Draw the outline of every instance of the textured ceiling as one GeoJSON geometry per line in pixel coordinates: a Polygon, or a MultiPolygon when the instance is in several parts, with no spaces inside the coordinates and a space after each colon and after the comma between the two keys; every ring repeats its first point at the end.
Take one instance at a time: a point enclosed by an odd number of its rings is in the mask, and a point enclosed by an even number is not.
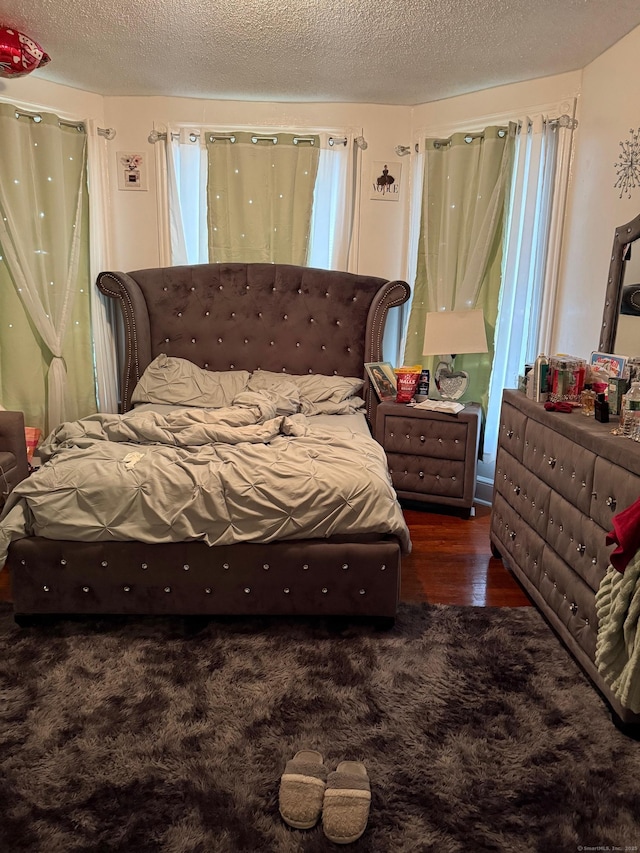
{"type": "Polygon", "coordinates": [[[640,23],[640,0],[136,0],[0,0],[0,23],[17,28],[39,42],[53,61],[34,73],[39,77],[103,95],[155,95],[260,101],[371,103],[409,105],[424,103],[490,87],[580,69],[640,23]]]}

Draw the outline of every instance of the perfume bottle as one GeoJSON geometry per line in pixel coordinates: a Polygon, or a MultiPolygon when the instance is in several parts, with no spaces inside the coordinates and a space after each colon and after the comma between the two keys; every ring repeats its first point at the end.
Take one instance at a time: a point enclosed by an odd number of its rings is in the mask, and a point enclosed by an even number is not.
{"type": "Polygon", "coordinates": [[[581,413],[586,416],[593,417],[595,409],[595,403],[597,396],[595,391],[591,388],[585,388],[581,393],[580,399],[581,407],[581,413]]]}
{"type": "Polygon", "coordinates": [[[596,420],[603,423],[609,423],[609,406],[604,393],[598,394],[594,404],[594,415],[596,420]]]}

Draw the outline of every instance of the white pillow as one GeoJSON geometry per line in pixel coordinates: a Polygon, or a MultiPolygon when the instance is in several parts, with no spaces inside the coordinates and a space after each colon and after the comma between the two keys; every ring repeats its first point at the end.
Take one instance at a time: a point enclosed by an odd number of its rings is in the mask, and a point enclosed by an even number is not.
{"type": "Polygon", "coordinates": [[[187,360],[161,354],[148,365],[133,392],[132,403],[160,403],[205,408],[219,408],[230,406],[233,400],[247,385],[250,375],[248,371],[224,371],[220,372],[204,370],[187,360]]]}

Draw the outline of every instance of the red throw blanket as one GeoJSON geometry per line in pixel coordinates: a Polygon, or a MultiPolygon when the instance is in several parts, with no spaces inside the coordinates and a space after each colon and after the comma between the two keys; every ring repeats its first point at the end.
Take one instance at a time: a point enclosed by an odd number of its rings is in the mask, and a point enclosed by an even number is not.
{"type": "Polygon", "coordinates": [[[632,558],[640,548],[640,497],[635,502],[612,518],[613,528],[606,536],[606,544],[617,544],[610,556],[610,562],[616,570],[623,573],[632,558]]]}

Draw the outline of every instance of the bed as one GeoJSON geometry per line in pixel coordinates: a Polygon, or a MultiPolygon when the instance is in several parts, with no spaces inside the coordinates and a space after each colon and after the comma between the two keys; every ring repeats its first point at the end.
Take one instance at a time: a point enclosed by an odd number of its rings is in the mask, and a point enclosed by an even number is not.
{"type": "Polygon", "coordinates": [[[6,541],[16,621],[23,625],[42,614],[351,615],[394,619],[399,598],[401,555],[410,549],[409,535],[388,474],[384,453],[368,432],[375,419],[376,400],[363,364],[382,359],[382,337],[388,311],[409,299],[406,282],[288,265],[235,263],[185,266],[99,274],[99,290],[119,302],[123,323],[121,410],[117,415],[98,415],[58,427],[41,445],[42,468],[14,489],[0,521],[0,537],[6,541]],[[190,495],[176,492],[182,479],[192,484],[190,495]],[[112,470],[122,479],[111,482],[112,470]]]}

